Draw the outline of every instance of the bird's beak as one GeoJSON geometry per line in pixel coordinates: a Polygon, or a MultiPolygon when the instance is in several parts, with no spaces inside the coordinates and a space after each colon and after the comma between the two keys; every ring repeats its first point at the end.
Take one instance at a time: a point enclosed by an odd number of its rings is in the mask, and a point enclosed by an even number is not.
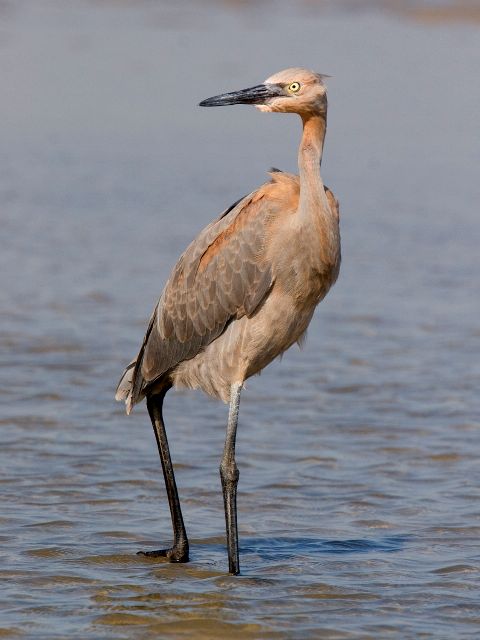
{"type": "Polygon", "coordinates": [[[222,106],[238,104],[250,104],[255,105],[264,104],[269,99],[284,95],[283,89],[279,85],[273,84],[261,84],[253,87],[229,93],[219,95],[206,99],[199,103],[199,106],[207,107],[222,106]]]}

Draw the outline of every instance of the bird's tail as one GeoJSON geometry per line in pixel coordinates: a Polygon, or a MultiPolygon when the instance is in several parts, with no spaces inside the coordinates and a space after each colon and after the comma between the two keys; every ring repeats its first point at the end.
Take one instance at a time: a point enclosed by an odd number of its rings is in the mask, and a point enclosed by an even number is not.
{"type": "Polygon", "coordinates": [[[115,399],[118,401],[125,401],[127,415],[129,415],[134,405],[140,398],[133,398],[133,383],[137,359],[135,359],[127,366],[118,384],[115,395],[115,399]]]}

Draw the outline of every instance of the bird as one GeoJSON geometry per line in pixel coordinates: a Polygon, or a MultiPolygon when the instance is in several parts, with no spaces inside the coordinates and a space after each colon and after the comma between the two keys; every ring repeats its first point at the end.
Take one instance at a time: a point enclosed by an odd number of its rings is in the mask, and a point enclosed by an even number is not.
{"type": "Polygon", "coordinates": [[[298,114],[302,122],[302,134],[298,152],[298,176],[272,168],[269,181],[233,204],[198,234],[178,260],[171,273],[151,317],[138,355],[126,368],[117,387],[116,400],[125,401],[127,415],[136,404],[145,399],[154,431],[163,470],[173,529],[173,546],[159,550],[138,551],[140,555],[176,562],[189,562],[189,546],[170,454],[163,415],[164,397],[171,387],[198,389],[229,404],[225,443],[220,464],[220,474],[224,503],[229,574],[240,574],[237,513],[237,487],[240,473],[234,457],[241,391],[247,379],[258,373],[295,343],[301,344],[317,304],[323,299],[338,277],[341,258],[338,200],[322,181],[320,171],[327,121],[326,75],[295,66],[274,74],[261,83],[246,89],[216,95],[199,103],[203,108],[242,104],[253,105],[262,112],[298,114]]]}

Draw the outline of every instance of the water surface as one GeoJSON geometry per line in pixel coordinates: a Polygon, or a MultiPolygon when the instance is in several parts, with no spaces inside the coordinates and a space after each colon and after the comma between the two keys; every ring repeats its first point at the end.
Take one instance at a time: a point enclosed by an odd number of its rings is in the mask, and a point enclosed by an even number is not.
{"type": "Polygon", "coordinates": [[[479,24],[456,13],[452,21],[424,19],[433,3],[411,3],[399,14],[396,3],[367,3],[354,12],[352,3],[88,2],[41,2],[2,2],[0,37],[2,148],[0,158],[1,248],[0,413],[0,637],[71,638],[475,638],[480,634],[479,585],[479,275],[479,24]],[[315,316],[304,350],[293,349],[247,385],[242,400],[238,441],[241,577],[228,577],[219,468],[227,408],[193,391],[170,393],[166,403],[166,420],[191,546],[191,564],[169,565],[135,556],[137,549],[164,546],[171,538],[168,506],[151,429],[144,405],[127,418],[112,396],[120,372],[138,348],[148,315],[177,256],[200,229],[232,201],[262,182],[270,165],[294,171],[300,126],[292,116],[265,116],[248,107],[202,111],[194,106],[208,95],[253,85],[281,68],[301,64],[331,75],[329,125],[322,172],[341,202],[344,259],[340,279],[315,316]]]}

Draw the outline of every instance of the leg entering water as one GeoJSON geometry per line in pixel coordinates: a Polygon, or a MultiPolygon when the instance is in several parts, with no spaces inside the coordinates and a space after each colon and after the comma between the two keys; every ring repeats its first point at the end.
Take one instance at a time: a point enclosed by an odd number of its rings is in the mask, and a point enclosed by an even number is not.
{"type": "Polygon", "coordinates": [[[240,572],[239,561],[238,538],[237,515],[237,488],[239,473],[235,460],[235,451],[236,435],[240,398],[242,383],[234,383],[231,388],[231,396],[227,429],[226,437],[222,460],[220,466],[220,472],[224,501],[226,524],[227,543],[229,563],[229,572],[237,576],[240,572]]]}
{"type": "Polygon", "coordinates": [[[151,557],[165,557],[171,562],[188,562],[189,556],[189,546],[182,515],[174,474],[163,417],[162,408],[165,395],[169,388],[164,388],[160,394],[147,397],[147,406],[152,423],[156,439],[164,476],[171,515],[174,538],[174,542],[172,548],[150,551],[141,551],[137,554],[151,557]]]}

